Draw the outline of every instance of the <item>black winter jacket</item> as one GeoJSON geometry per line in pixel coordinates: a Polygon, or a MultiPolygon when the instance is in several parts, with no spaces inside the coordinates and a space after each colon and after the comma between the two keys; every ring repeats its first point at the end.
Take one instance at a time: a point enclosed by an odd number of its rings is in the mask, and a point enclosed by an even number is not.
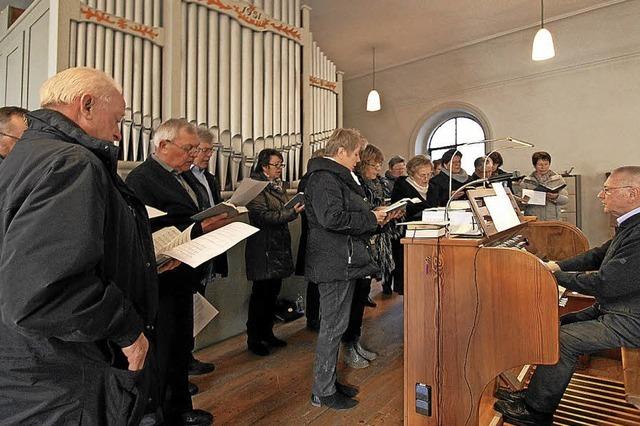
{"type": "MultiPolygon", "coordinates": [[[[442,172],[430,179],[427,197],[430,205],[436,207],[445,207],[449,199],[449,188],[450,178],[446,173],[442,172]]],[[[451,189],[453,193],[467,182],[460,182],[455,179],[451,179],[451,189]]]]}
{"type": "Polygon", "coordinates": [[[123,355],[117,347],[129,346],[146,327],[146,334],[152,338],[158,302],[156,267],[147,215],[144,207],[116,174],[118,148],[111,143],[92,138],[62,114],[51,110],[38,110],[29,115],[30,126],[0,169],[0,424],[125,424],[133,406],[144,407],[146,396],[141,395],[140,373],[127,371],[125,365],[113,365],[111,353],[123,355]]]}
{"type": "Polygon", "coordinates": [[[309,225],[309,234],[307,243],[305,273],[306,279],[317,283],[348,280],[362,278],[376,273],[379,269],[373,260],[369,243],[370,235],[378,229],[375,215],[371,211],[371,206],[366,200],[363,188],[358,185],[347,168],[328,158],[310,159],[305,194],[305,210],[309,225]]]}
{"type": "Polygon", "coordinates": [[[411,203],[407,203],[405,218],[407,221],[420,220],[422,219],[422,211],[428,208],[437,207],[433,199],[429,195],[431,189],[430,185],[427,194],[427,199],[425,200],[420,194],[407,180],[407,176],[400,176],[395,182],[391,196],[391,202],[393,203],[404,198],[418,198],[423,201],[415,204],[411,203]]]}
{"type": "MultiPolygon", "coordinates": [[[[283,208],[287,201],[286,193],[268,185],[257,197],[247,204],[248,214],[251,225],[258,227],[260,231],[248,238],[245,247],[245,258],[247,279],[251,281],[285,278],[291,275],[294,270],[291,248],[291,238],[288,223],[296,219],[298,215],[293,208],[283,208]]],[[[254,173],[251,177],[256,180],[267,180],[263,173],[254,173]]]]}
{"type": "MultiPolygon", "coordinates": [[[[636,214],[622,223],[619,227],[614,238],[602,245],[572,258],[557,263],[562,270],[554,273],[559,284],[571,290],[596,297],[602,311],[630,315],[640,318],[640,279],[638,273],[640,269],[640,214],[636,214]]],[[[635,331],[640,335],[640,330],[635,331]]]]}

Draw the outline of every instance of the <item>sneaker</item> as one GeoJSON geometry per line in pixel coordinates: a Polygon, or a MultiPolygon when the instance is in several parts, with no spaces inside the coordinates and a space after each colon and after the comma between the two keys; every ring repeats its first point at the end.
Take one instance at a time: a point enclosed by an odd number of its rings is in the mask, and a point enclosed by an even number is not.
{"type": "Polygon", "coordinates": [[[335,385],[336,387],[337,392],[341,393],[346,396],[351,398],[355,397],[359,393],[359,389],[357,387],[345,384],[340,383],[336,381],[335,385]]]}
{"type": "Polygon", "coordinates": [[[369,361],[373,361],[377,358],[378,354],[363,347],[359,341],[354,345],[356,352],[364,358],[369,361]]]}
{"type": "Polygon", "coordinates": [[[351,344],[345,344],[344,351],[344,361],[347,366],[351,368],[360,369],[365,368],[369,366],[369,361],[359,354],[356,350],[355,346],[352,342],[351,344]]]}
{"type": "Polygon", "coordinates": [[[347,396],[337,391],[334,394],[324,397],[313,394],[311,396],[311,404],[316,407],[326,407],[337,410],[343,410],[350,409],[354,407],[358,404],[358,401],[347,396]]]}

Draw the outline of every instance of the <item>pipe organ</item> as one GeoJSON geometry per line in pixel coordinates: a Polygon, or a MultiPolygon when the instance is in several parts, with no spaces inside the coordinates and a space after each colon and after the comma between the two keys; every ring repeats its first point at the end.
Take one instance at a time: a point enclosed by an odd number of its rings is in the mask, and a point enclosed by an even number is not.
{"type": "MultiPolygon", "coordinates": [[[[290,182],[300,179],[310,153],[324,146],[332,131],[341,124],[342,78],[335,65],[320,48],[309,31],[310,8],[301,5],[301,0],[148,0],[36,0],[26,14],[37,6],[41,9],[48,7],[50,17],[57,17],[57,25],[50,25],[49,37],[58,37],[58,49],[49,53],[49,75],[70,66],[85,66],[98,68],[110,75],[121,85],[127,106],[122,126],[121,158],[125,161],[143,161],[153,150],[151,139],[154,130],[162,121],[172,117],[181,117],[212,132],[217,140],[210,163],[210,170],[217,175],[224,189],[233,189],[242,178],[249,176],[259,151],[268,147],[280,150],[286,164],[282,178],[290,182]]],[[[13,78],[0,66],[2,81],[13,78]]],[[[0,34],[0,62],[5,38],[0,34]]],[[[21,105],[25,103],[5,99],[3,103],[21,105]]],[[[21,31],[19,22],[7,31],[21,31]]]]}

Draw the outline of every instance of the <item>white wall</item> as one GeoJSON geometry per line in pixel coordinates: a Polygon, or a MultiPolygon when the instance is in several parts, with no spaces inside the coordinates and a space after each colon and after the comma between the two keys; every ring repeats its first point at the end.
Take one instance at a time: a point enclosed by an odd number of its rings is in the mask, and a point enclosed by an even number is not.
{"type": "Polygon", "coordinates": [[[503,153],[506,170],[531,171],[530,155],[535,150],[547,150],[553,156],[552,169],[562,171],[575,166],[574,173],[582,174],[582,209],[583,229],[593,245],[608,238],[607,218],[595,196],[602,184],[605,172],[622,164],[640,165],[640,24],[640,1],[633,0],[551,23],[547,26],[555,38],[556,58],[540,63],[533,63],[530,58],[531,45],[535,30],[521,31],[443,54],[404,65],[377,74],[376,85],[382,96],[383,107],[380,112],[368,113],[364,111],[366,96],[371,84],[370,77],[345,81],[345,126],[360,128],[372,144],[380,146],[386,156],[398,153],[409,156],[414,154],[418,130],[426,118],[446,105],[459,103],[470,105],[482,114],[489,124],[490,137],[512,136],[536,144],[534,150],[508,150],[503,153]]]}

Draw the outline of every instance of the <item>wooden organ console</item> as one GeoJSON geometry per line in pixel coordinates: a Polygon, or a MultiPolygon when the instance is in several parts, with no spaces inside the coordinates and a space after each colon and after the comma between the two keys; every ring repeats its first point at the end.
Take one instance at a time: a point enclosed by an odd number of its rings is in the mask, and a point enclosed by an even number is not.
{"type": "MultiPolygon", "coordinates": [[[[565,222],[539,222],[520,216],[521,224],[498,233],[487,218],[481,203],[474,203],[473,191],[469,191],[471,204],[487,236],[482,238],[445,237],[434,239],[403,239],[405,258],[404,332],[405,336],[404,367],[404,423],[408,425],[443,425],[447,426],[489,424],[493,416],[492,401],[482,404],[483,397],[492,396],[496,377],[506,370],[528,364],[555,364],[558,359],[558,290],[554,276],[544,265],[541,259],[561,260],[588,249],[588,241],[579,229],[565,222]]],[[[481,190],[479,197],[493,194],[491,190],[481,190]]]]}

